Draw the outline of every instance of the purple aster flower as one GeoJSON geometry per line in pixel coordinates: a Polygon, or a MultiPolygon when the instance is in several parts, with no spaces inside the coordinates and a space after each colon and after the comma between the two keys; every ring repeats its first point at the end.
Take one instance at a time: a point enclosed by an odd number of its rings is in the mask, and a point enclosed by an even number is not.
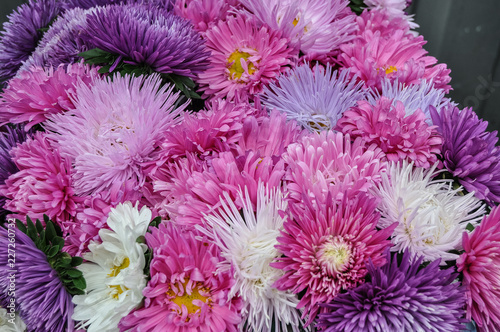
{"type": "Polygon", "coordinates": [[[335,127],[336,123],[342,116],[343,112],[355,105],[358,100],[365,99],[366,92],[361,90],[362,82],[356,82],[356,78],[349,78],[349,71],[345,70],[338,73],[332,69],[329,65],[325,68],[317,64],[313,69],[306,65],[302,65],[279,77],[277,82],[265,87],[262,97],[263,104],[271,109],[275,108],[287,114],[288,119],[294,119],[302,126],[312,131],[328,130],[335,127]]]}
{"type": "Polygon", "coordinates": [[[56,271],[52,268],[45,255],[26,234],[17,229],[11,228],[7,229],[0,227],[0,273],[0,299],[3,306],[12,300],[8,294],[11,280],[10,276],[15,275],[15,299],[20,317],[26,323],[28,331],[38,331],[65,332],[74,330],[74,323],[71,317],[73,310],[71,295],[67,292],[56,271]],[[9,267],[8,260],[9,236],[15,229],[15,268],[9,267]],[[15,270],[14,274],[11,270],[15,270]]]}
{"type": "Polygon", "coordinates": [[[30,55],[34,50],[43,33],[37,30],[47,26],[59,13],[59,8],[56,0],[31,0],[26,4],[21,5],[18,9],[8,16],[9,21],[3,24],[4,30],[0,39],[0,81],[6,81],[14,76],[23,61],[27,60],[30,55]]]}
{"type": "Polygon", "coordinates": [[[162,7],[166,8],[167,10],[171,10],[173,6],[171,0],[66,0],[62,6],[66,9],[78,8],[87,9],[94,7],[100,6],[104,6],[110,4],[133,3],[144,3],[160,5],[162,7]]]}
{"type": "Polygon", "coordinates": [[[97,48],[117,55],[127,63],[142,66],[147,66],[159,73],[170,73],[193,78],[208,67],[208,58],[210,54],[205,48],[204,43],[199,33],[194,30],[192,24],[187,20],[179,17],[161,8],[145,5],[132,4],[128,5],[113,5],[97,8],[95,12],[88,16],[87,25],[83,33],[89,48],[97,48]]]}
{"type": "Polygon", "coordinates": [[[442,109],[440,113],[435,109],[431,107],[431,115],[434,124],[443,137],[442,153],[446,169],[453,174],[467,191],[474,192],[477,198],[486,200],[489,205],[494,205],[495,202],[500,202],[500,147],[495,146],[498,140],[497,131],[490,132],[486,131],[488,122],[478,118],[471,108],[466,108],[461,111],[456,107],[449,106],[442,109]]]}
{"type": "Polygon", "coordinates": [[[329,332],[338,331],[362,332],[367,331],[459,331],[463,328],[462,323],[467,322],[464,318],[465,291],[459,282],[453,282],[458,275],[451,269],[440,270],[439,266],[440,260],[434,261],[425,267],[420,268],[423,257],[411,259],[409,251],[405,251],[399,264],[395,254],[390,262],[376,269],[370,261],[368,265],[370,280],[365,283],[338,296],[330,303],[321,306],[328,308],[329,312],[320,314],[318,320],[318,326],[329,332]]]}
{"type": "Polygon", "coordinates": [[[33,66],[46,67],[57,67],[61,64],[65,64],[77,62],[79,58],[78,54],[88,49],[81,37],[81,32],[86,26],[87,15],[95,11],[95,9],[85,10],[78,8],[68,10],[55,20],[48,30],[43,36],[34,52],[22,66],[19,71],[27,70],[33,66]]]}
{"type": "MultiPolygon", "coordinates": [[[[17,127],[13,128],[6,126],[1,128],[0,135],[0,188],[5,184],[5,180],[12,174],[16,173],[18,169],[14,162],[12,160],[10,153],[11,149],[19,143],[21,143],[25,141],[28,135],[24,129],[17,127]]],[[[6,212],[3,208],[5,201],[5,197],[0,195],[0,216],[4,215],[6,212]]]]}

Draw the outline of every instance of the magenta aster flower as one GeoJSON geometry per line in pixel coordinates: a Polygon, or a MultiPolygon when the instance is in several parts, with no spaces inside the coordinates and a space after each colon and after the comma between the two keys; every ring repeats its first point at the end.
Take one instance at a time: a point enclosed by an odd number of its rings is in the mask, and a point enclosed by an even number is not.
{"type": "Polygon", "coordinates": [[[428,168],[437,161],[437,156],[440,152],[442,140],[435,127],[427,125],[425,114],[419,109],[407,116],[402,102],[396,102],[395,107],[391,99],[381,97],[374,106],[365,101],[359,101],[358,106],[346,111],[337,124],[337,130],[355,137],[362,137],[366,142],[377,144],[386,155],[389,161],[409,160],[414,162],[417,167],[428,168]]]}
{"type": "Polygon", "coordinates": [[[43,33],[38,29],[45,28],[59,13],[59,3],[55,0],[30,0],[29,2],[18,7],[18,9],[8,16],[9,21],[4,23],[2,34],[0,38],[0,82],[9,80],[16,74],[23,61],[27,60],[30,55],[34,50],[43,33]]]}
{"type": "Polygon", "coordinates": [[[163,142],[165,130],[178,123],[178,116],[185,106],[185,104],[176,109],[174,105],[178,95],[172,93],[173,86],[166,85],[160,88],[161,80],[158,75],[135,77],[119,75],[96,81],[92,86],[80,85],[76,92],[77,97],[74,102],[75,109],[62,114],[54,114],[45,126],[50,132],[49,137],[59,145],[62,154],[72,163],[74,170],[73,176],[75,191],[78,195],[83,196],[110,189],[115,182],[134,181],[136,191],[144,184],[149,164],[155,163],[158,158],[158,151],[163,142]]]}
{"type": "Polygon", "coordinates": [[[351,75],[356,75],[365,82],[366,86],[380,89],[380,83],[383,78],[387,77],[393,80],[397,79],[401,83],[408,85],[419,84],[422,79],[433,80],[436,88],[443,89],[447,92],[452,88],[448,84],[451,79],[449,75],[450,71],[444,63],[436,65],[437,61],[434,57],[428,56],[422,46],[426,43],[422,36],[414,37],[401,30],[393,31],[389,36],[384,36],[378,31],[367,30],[352,42],[341,46],[342,52],[339,57],[340,63],[345,67],[351,69],[351,75]]]}
{"type": "Polygon", "coordinates": [[[456,107],[451,105],[441,109],[440,114],[435,108],[431,108],[432,119],[443,139],[442,153],[446,169],[453,174],[467,191],[474,192],[476,197],[486,200],[491,205],[500,201],[500,148],[495,145],[498,141],[497,131],[490,132],[486,131],[488,122],[480,119],[471,108],[466,108],[461,111],[456,107]]]}
{"type": "Polygon", "coordinates": [[[6,179],[3,194],[6,198],[5,209],[13,212],[11,216],[23,220],[28,216],[34,220],[38,219],[43,220],[43,214],[47,215],[54,221],[61,223],[74,217],[79,200],[74,194],[71,176],[71,163],[66,159],[62,158],[59,150],[51,145],[46,135],[39,132],[32,138],[28,138],[25,142],[11,150],[12,158],[19,170],[6,179]]]}
{"type": "Polygon", "coordinates": [[[500,306],[500,207],[495,207],[488,216],[485,216],[479,226],[470,235],[467,231],[463,233],[463,247],[465,251],[457,260],[457,265],[458,271],[463,273],[463,282],[467,288],[467,319],[472,318],[477,323],[480,331],[496,331],[500,330],[500,312],[498,309],[500,306]]]}
{"type": "Polygon", "coordinates": [[[352,142],[350,136],[328,131],[329,132],[314,133],[304,137],[300,143],[290,145],[283,158],[288,165],[286,176],[287,186],[289,197],[296,204],[301,202],[304,195],[315,199],[320,202],[325,203],[329,192],[335,187],[342,187],[342,190],[337,191],[340,196],[334,198],[341,199],[345,191],[354,192],[361,191],[366,192],[373,186],[381,181],[381,173],[385,170],[386,164],[380,160],[385,157],[381,150],[374,145],[367,146],[363,140],[358,138],[352,142]]]}
{"type": "Polygon", "coordinates": [[[238,5],[238,0],[173,0],[173,7],[175,14],[176,14],[191,21],[197,31],[204,32],[220,20],[225,19],[229,11],[238,5]]]}
{"type": "Polygon", "coordinates": [[[337,296],[330,304],[322,305],[328,311],[319,315],[317,326],[328,332],[343,331],[361,332],[370,331],[431,331],[454,332],[463,330],[465,297],[463,288],[458,282],[454,282],[457,276],[451,268],[442,270],[439,266],[441,260],[437,260],[422,268],[423,257],[418,257],[411,258],[409,252],[405,251],[400,260],[393,254],[391,261],[381,267],[376,268],[371,261],[368,265],[369,277],[368,282],[337,296]]]}
{"type": "Polygon", "coordinates": [[[330,193],[329,198],[322,204],[313,206],[312,200],[304,195],[303,199],[304,205],[290,204],[291,218],[284,223],[284,230],[278,238],[279,244],[275,247],[284,255],[270,265],[283,270],[285,274],[275,283],[275,287],[280,290],[290,290],[294,293],[303,293],[297,308],[304,308],[303,318],[308,315],[308,324],[314,320],[318,312],[325,312],[325,308],[320,308],[318,304],[331,302],[340,292],[354,287],[363,282],[368,271],[366,264],[370,258],[376,267],[383,265],[386,260],[383,253],[390,244],[388,238],[395,227],[377,231],[376,226],[380,216],[376,210],[377,200],[363,193],[337,201],[333,199],[337,194],[330,193]]]}
{"type": "Polygon", "coordinates": [[[165,331],[181,332],[186,331],[205,331],[209,332],[232,331],[236,332],[241,319],[240,312],[243,303],[239,297],[228,298],[228,294],[234,282],[231,270],[217,272],[217,264],[223,261],[217,246],[203,239],[197,239],[199,232],[184,230],[176,226],[171,221],[146,234],[147,245],[154,250],[154,255],[150,267],[151,278],[143,292],[145,299],[144,307],[134,311],[122,319],[119,326],[121,330],[125,330],[133,332],[144,331],[156,332],[165,331]]]}
{"type": "Polygon", "coordinates": [[[243,155],[235,155],[230,152],[221,152],[217,158],[211,158],[210,162],[198,166],[191,162],[180,162],[170,168],[170,178],[156,178],[154,184],[155,191],[165,198],[157,209],[164,210],[171,216],[175,217],[178,224],[192,225],[203,224],[204,215],[216,210],[220,207],[220,198],[224,191],[228,192],[238,207],[243,206],[238,193],[240,188],[247,187],[252,203],[255,207],[257,200],[257,191],[259,182],[267,184],[269,188],[274,188],[280,185],[285,172],[283,160],[270,157],[262,157],[257,153],[250,151],[243,155]]]}
{"type": "Polygon", "coordinates": [[[403,30],[405,34],[409,33],[410,28],[414,28],[415,26],[411,27],[408,20],[404,19],[411,17],[406,15],[394,15],[389,12],[391,11],[374,9],[372,10],[366,10],[358,17],[356,21],[358,30],[358,34],[362,35],[363,31],[369,30],[373,32],[380,31],[381,37],[387,38],[397,30],[403,30]]]}
{"type": "Polygon", "coordinates": [[[269,83],[281,73],[285,71],[293,56],[292,51],[288,46],[288,40],[282,37],[280,32],[273,31],[266,26],[259,26],[253,18],[240,13],[236,16],[229,16],[226,21],[221,21],[205,33],[206,45],[212,53],[210,59],[211,67],[199,75],[200,90],[204,91],[204,98],[213,96],[222,97],[232,100],[236,97],[242,100],[261,91],[263,86],[269,83]]]}
{"type": "Polygon", "coordinates": [[[41,251],[29,237],[18,229],[15,229],[15,268],[9,268],[10,258],[7,254],[8,249],[12,249],[9,235],[13,229],[9,232],[4,228],[0,226],[0,252],[4,253],[0,258],[0,303],[4,306],[11,303],[11,299],[15,299],[16,308],[21,318],[26,324],[28,331],[74,332],[74,322],[71,318],[74,307],[72,301],[72,297],[61,280],[58,273],[50,264],[45,253],[41,251]],[[15,280],[15,291],[11,290],[11,280],[15,280]],[[8,278],[13,274],[15,278],[8,278]]]}
{"type": "Polygon", "coordinates": [[[295,48],[308,55],[329,53],[338,49],[340,45],[349,41],[353,38],[355,27],[354,21],[356,16],[348,9],[349,1],[347,0],[240,0],[246,9],[262,23],[268,26],[273,30],[282,32],[284,37],[290,39],[290,44],[295,48]]]}
{"type": "Polygon", "coordinates": [[[98,76],[97,70],[81,63],[69,64],[67,67],[61,66],[54,70],[53,68],[44,69],[40,67],[33,67],[26,71],[22,71],[19,75],[9,81],[9,86],[3,91],[0,107],[0,122],[9,123],[26,123],[26,130],[30,129],[32,126],[45,121],[50,115],[64,112],[74,108],[72,99],[75,95],[76,85],[81,84],[90,85],[93,80],[98,76]]]}
{"type": "Polygon", "coordinates": [[[370,13],[374,16],[384,16],[390,19],[395,20],[399,20],[403,21],[406,26],[410,29],[415,29],[420,26],[413,21],[413,15],[409,15],[404,11],[409,4],[406,0],[363,0],[369,11],[363,12],[362,17],[366,12],[370,13]]]}
{"type": "Polygon", "coordinates": [[[190,22],[167,11],[163,8],[138,4],[130,4],[128,5],[111,5],[104,7],[99,7],[87,17],[87,24],[82,33],[89,48],[98,48],[107,52],[118,55],[126,63],[141,66],[146,66],[159,73],[182,75],[193,78],[207,68],[209,53],[205,48],[204,42],[199,33],[194,30],[190,22]]]}

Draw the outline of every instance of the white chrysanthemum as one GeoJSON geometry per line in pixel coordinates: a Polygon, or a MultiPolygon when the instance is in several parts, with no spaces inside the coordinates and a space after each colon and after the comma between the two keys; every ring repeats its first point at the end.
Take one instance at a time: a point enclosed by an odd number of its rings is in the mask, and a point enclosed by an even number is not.
{"type": "Polygon", "coordinates": [[[26,325],[19,316],[17,312],[12,315],[7,309],[0,307],[0,331],[5,332],[22,332],[26,331],[26,325]]]}
{"type": "Polygon", "coordinates": [[[142,302],[143,297],[142,291],[146,284],[146,277],[143,272],[145,265],[145,259],[144,254],[147,248],[145,244],[137,243],[137,238],[144,236],[150,223],[152,214],[150,210],[144,206],[140,211],[129,202],[125,202],[110,211],[107,222],[111,230],[101,229],[99,233],[102,243],[92,242],[89,246],[90,252],[84,258],[90,262],[83,263],[79,268],[83,273],[87,283],[86,294],[74,296],[73,300],[75,307],[72,318],[77,321],[81,321],[80,325],[92,332],[117,331],[119,321],[142,302]]]}
{"type": "Polygon", "coordinates": [[[440,258],[444,261],[457,259],[458,255],[449,251],[461,249],[462,234],[469,223],[475,226],[485,212],[485,207],[472,193],[460,195],[462,188],[454,189],[452,181],[443,179],[432,179],[441,172],[436,171],[436,165],[427,170],[409,164],[405,161],[402,165],[391,162],[388,172],[382,175],[382,183],[374,191],[375,196],[382,198],[379,207],[381,214],[379,227],[385,228],[397,221],[398,225],[394,231],[392,241],[394,245],[392,251],[402,251],[407,248],[413,253],[424,255],[427,261],[432,261],[440,258]]]}
{"type": "Polygon", "coordinates": [[[279,211],[286,210],[287,206],[280,189],[268,191],[263,184],[259,184],[257,202],[257,210],[255,214],[247,189],[244,194],[240,191],[239,196],[243,204],[242,215],[231,200],[228,194],[224,192],[224,198],[221,199],[222,206],[218,214],[206,216],[207,229],[200,227],[200,231],[208,235],[219,248],[227,261],[218,268],[222,271],[233,268],[236,282],[231,290],[230,297],[238,293],[246,303],[246,307],[242,311],[243,320],[242,325],[246,324],[249,331],[270,331],[274,321],[275,331],[287,331],[287,323],[291,326],[294,331],[298,331],[301,324],[300,312],[296,307],[298,300],[297,296],[290,292],[277,290],[273,285],[283,274],[282,270],[269,266],[280,254],[275,247],[278,243],[277,239],[283,226],[284,220],[281,216],[279,211]]]}

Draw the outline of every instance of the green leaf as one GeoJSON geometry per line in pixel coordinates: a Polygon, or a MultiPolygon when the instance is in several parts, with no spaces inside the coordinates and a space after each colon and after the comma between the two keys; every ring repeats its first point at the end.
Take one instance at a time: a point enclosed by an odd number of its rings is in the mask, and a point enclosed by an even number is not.
{"type": "Polygon", "coordinates": [[[57,254],[59,253],[59,248],[57,247],[51,247],[46,253],[46,254],[48,258],[52,258],[57,254]]]}
{"type": "Polygon", "coordinates": [[[23,222],[21,220],[17,219],[16,220],[16,227],[22,232],[26,234],[27,234],[27,229],[23,222]]]}
{"type": "Polygon", "coordinates": [[[467,230],[470,232],[472,232],[475,228],[473,224],[469,223],[468,224],[466,227],[466,231],[467,230]]]}
{"type": "Polygon", "coordinates": [[[74,279],[73,282],[73,284],[76,289],[83,290],[86,288],[86,282],[84,278],[83,279],[83,275],[82,277],[74,279]]]}
{"type": "Polygon", "coordinates": [[[65,271],[67,275],[73,278],[79,278],[84,275],[83,274],[80,270],[74,269],[67,269],[65,271]]]}
{"type": "Polygon", "coordinates": [[[158,227],[161,222],[161,218],[162,217],[158,216],[156,217],[150,222],[149,227],[153,227],[158,228],[158,227]]]}
{"type": "Polygon", "coordinates": [[[73,267],[75,267],[81,265],[83,261],[83,258],[79,257],[73,257],[70,265],[73,267]]]}
{"type": "Polygon", "coordinates": [[[45,233],[47,241],[48,241],[52,242],[55,237],[57,237],[56,231],[53,223],[51,222],[47,223],[46,224],[45,233]]]}

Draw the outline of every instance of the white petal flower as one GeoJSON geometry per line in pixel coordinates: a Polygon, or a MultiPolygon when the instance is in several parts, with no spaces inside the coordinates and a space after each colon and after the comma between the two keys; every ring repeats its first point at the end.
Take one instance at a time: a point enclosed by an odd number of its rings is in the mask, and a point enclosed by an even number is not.
{"type": "Polygon", "coordinates": [[[233,268],[236,282],[231,291],[230,297],[238,293],[246,303],[246,307],[241,311],[249,330],[256,331],[270,331],[274,321],[275,327],[274,331],[287,331],[287,323],[291,326],[294,331],[298,331],[301,324],[300,311],[296,309],[298,299],[295,294],[278,290],[272,285],[284,274],[282,270],[269,266],[280,254],[274,246],[278,244],[277,238],[283,228],[283,219],[280,213],[288,207],[282,193],[279,189],[270,191],[263,185],[259,183],[256,214],[254,210],[248,192],[245,187],[245,195],[240,191],[239,195],[243,205],[241,214],[226,192],[221,200],[222,206],[218,214],[206,216],[207,228],[198,228],[209,237],[218,245],[227,261],[218,268],[222,271],[233,268]]]}
{"type": "Polygon", "coordinates": [[[397,221],[398,225],[394,231],[392,241],[394,245],[392,251],[402,251],[407,248],[413,253],[424,255],[426,261],[430,261],[438,259],[449,260],[457,259],[458,255],[449,251],[461,249],[462,234],[469,223],[475,226],[485,213],[485,206],[472,193],[460,195],[462,188],[453,189],[452,180],[438,179],[432,179],[441,172],[436,171],[436,165],[428,170],[410,165],[406,161],[401,164],[391,163],[388,172],[382,176],[383,180],[380,186],[375,190],[374,195],[381,198],[379,209],[381,213],[379,227],[384,228],[397,221]]]}
{"type": "Polygon", "coordinates": [[[86,294],[74,296],[73,300],[75,308],[72,318],[81,322],[81,327],[87,327],[88,331],[102,332],[107,331],[118,331],[118,324],[120,320],[141,303],[143,298],[142,291],[146,284],[146,278],[144,274],[146,245],[136,241],[138,237],[144,236],[151,220],[152,213],[145,205],[140,211],[129,202],[125,202],[110,211],[107,222],[111,230],[103,229],[99,231],[102,243],[92,242],[89,246],[90,252],[84,258],[90,262],[82,264],[79,268],[83,273],[87,283],[86,294]]]}
{"type": "Polygon", "coordinates": [[[19,312],[12,313],[8,310],[4,308],[0,307],[0,331],[5,332],[22,332],[26,331],[26,325],[19,316],[19,312]]]}

